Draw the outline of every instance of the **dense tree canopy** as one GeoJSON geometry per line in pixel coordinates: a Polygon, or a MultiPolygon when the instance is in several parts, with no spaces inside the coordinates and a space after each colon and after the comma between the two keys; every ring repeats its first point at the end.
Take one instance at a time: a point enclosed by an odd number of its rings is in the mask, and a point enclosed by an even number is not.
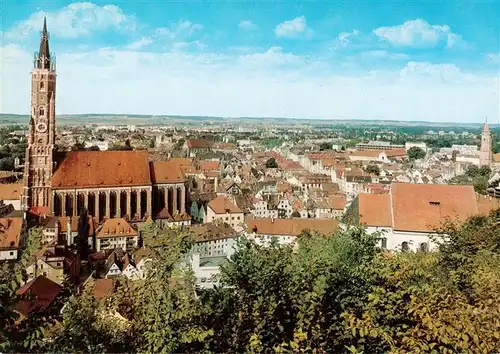
{"type": "MultiPolygon", "coordinates": [[[[327,238],[305,230],[298,240],[298,247],[280,246],[275,242],[269,247],[262,247],[245,238],[238,241],[238,251],[221,267],[221,287],[195,292],[193,273],[182,263],[189,256],[192,243],[187,234],[159,229],[150,220],[141,229],[145,245],[153,248],[156,255],[146,279],[132,282],[122,279],[117,280],[116,291],[101,300],[95,300],[89,292],[73,297],[66,307],[59,325],[44,332],[47,339],[23,351],[78,352],[228,352],[277,353],[308,352],[394,353],[463,352],[486,353],[500,350],[500,226],[500,209],[488,216],[476,216],[463,225],[445,225],[442,231],[447,237],[437,236],[435,241],[441,243],[437,252],[393,253],[381,251],[377,246],[379,235],[368,235],[363,228],[354,227],[339,231],[327,238]]],[[[11,302],[11,294],[5,286],[0,286],[1,305],[11,302]]],[[[2,316],[0,324],[5,327],[8,316],[2,316]]]]}
{"type": "Polygon", "coordinates": [[[407,150],[408,158],[411,160],[415,160],[424,158],[426,156],[426,152],[422,149],[418,147],[414,146],[407,150]]]}
{"type": "Polygon", "coordinates": [[[278,166],[278,165],[275,158],[269,158],[266,162],[266,168],[277,168],[278,166]]]}
{"type": "Polygon", "coordinates": [[[365,171],[368,173],[378,175],[376,176],[380,175],[380,170],[379,166],[375,165],[368,165],[367,167],[366,165],[365,171]]]}

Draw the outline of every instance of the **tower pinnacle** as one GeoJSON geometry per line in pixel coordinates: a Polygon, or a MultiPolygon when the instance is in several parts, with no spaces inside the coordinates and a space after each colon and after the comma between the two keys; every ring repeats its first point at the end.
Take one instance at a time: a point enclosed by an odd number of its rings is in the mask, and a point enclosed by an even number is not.
{"type": "Polygon", "coordinates": [[[36,68],[43,69],[51,69],[50,61],[49,40],[49,35],[47,29],[46,19],[44,16],[44,20],[43,27],[41,37],[39,52],[37,53],[36,62],[36,68]]]}

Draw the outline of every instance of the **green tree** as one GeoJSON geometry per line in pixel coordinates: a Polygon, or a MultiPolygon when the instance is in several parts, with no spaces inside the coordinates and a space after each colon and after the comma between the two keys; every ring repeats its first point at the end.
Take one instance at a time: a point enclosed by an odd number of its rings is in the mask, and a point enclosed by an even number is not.
{"type": "Polygon", "coordinates": [[[277,168],[278,166],[278,165],[275,158],[269,158],[266,162],[265,166],[267,167],[265,168],[277,168]]]}
{"type": "Polygon", "coordinates": [[[484,194],[486,194],[487,193],[487,189],[489,185],[488,180],[488,176],[477,175],[473,180],[473,183],[474,189],[477,193],[484,194]]]}
{"type": "Polygon", "coordinates": [[[465,174],[470,177],[477,177],[475,176],[479,175],[479,167],[475,165],[469,165],[466,170],[466,172],[465,174]]]}
{"type": "Polygon", "coordinates": [[[491,168],[488,166],[481,166],[478,171],[478,174],[481,176],[489,177],[491,174],[491,168]]]}
{"type": "Polygon", "coordinates": [[[379,166],[375,165],[370,165],[366,166],[365,170],[367,173],[374,174],[378,176],[380,175],[380,170],[379,166]]]}
{"type": "Polygon", "coordinates": [[[198,220],[199,218],[199,212],[198,205],[196,201],[192,201],[190,211],[191,216],[193,220],[198,220]]]}
{"type": "Polygon", "coordinates": [[[408,158],[411,160],[423,159],[426,155],[426,152],[422,149],[418,147],[414,146],[407,150],[408,158]]]}
{"type": "Polygon", "coordinates": [[[80,142],[76,142],[71,148],[72,151],[81,151],[85,150],[85,146],[84,144],[80,142]]]}
{"type": "Polygon", "coordinates": [[[331,150],[332,148],[332,143],[324,142],[319,145],[319,149],[320,151],[331,150]]]}

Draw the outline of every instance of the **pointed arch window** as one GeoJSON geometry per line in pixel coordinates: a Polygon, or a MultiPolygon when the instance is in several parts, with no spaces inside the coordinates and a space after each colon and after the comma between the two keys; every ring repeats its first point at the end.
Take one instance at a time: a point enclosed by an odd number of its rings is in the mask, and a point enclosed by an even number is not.
{"type": "Polygon", "coordinates": [[[39,111],[39,115],[42,116],[44,116],[44,108],[42,107],[40,107],[39,111]]]}
{"type": "Polygon", "coordinates": [[[43,91],[45,90],[45,86],[43,81],[41,81],[39,85],[40,90],[43,91]]]}

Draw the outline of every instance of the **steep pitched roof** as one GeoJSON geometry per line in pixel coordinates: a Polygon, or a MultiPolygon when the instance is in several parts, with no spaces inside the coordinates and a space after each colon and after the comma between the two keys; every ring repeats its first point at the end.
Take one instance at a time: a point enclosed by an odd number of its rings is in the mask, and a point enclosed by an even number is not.
{"type": "Polygon", "coordinates": [[[345,207],[347,203],[346,197],[344,196],[337,196],[333,195],[328,198],[328,204],[331,209],[338,210],[343,210],[345,207]]]}
{"type": "Polygon", "coordinates": [[[219,222],[212,222],[198,225],[194,225],[189,228],[189,231],[192,235],[196,243],[197,242],[202,242],[221,239],[232,238],[237,236],[237,232],[233,228],[226,224],[219,222]]]}
{"type": "Polygon", "coordinates": [[[189,139],[188,141],[187,139],[187,144],[188,148],[192,149],[196,149],[198,148],[202,149],[206,149],[210,148],[210,144],[208,141],[200,139],[189,139]]]}
{"type": "Polygon", "coordinates": [[[15,306],[15,310],[25,316],[34,311],[43,310],[50,306],[62,290],[62,286],[56,283],[42,275],[41,275],[27,283],[15,292],[20,296],[26,296],[30,294],[29,298],[21,299],[15,306]]]}
{"type": "Polygon", "coordinates": [[[302,232],[304,230],[308,229],[327,236],[331,235],[338,227],[338,221],[333,219],[280,219],[256,218],[249,222],[248,232],[250,233],[254,232],[261,235],[292,236],[299,236],[302,232]]]}
{"type": "Polygon", "coordinates": [[[500,209],[500,199],[498,198],[494,198],[490,196],[485,196],[478,194],[477,193],[476,197],[478,205],[478,212],[483,215],[487,215],[492,211],[498,209],[500,209]]]}
{"type": "Polygon", "coordinates": [[[359,219],[360,224],[366,224],[367,226],[382,227],[392,227],[392,219],[390,197],[388,194],[359,194],[358,198],[359,208],[359,219]]]}
{"type": "Polygon", "coordinates": [[[138,235],[137,230],[134,229],[125,219],[121,218],[113,218],[105,221],[101,227],[96,233],[96,237],[100,238],[104,237],[105,238],[114,236],[129,237],[133,237],[138,235]]]}
{"type": "Polygon", "coordinates": [[[97,299],[101,299],[105,297],[113,291],[115,286],[115,279],[108,278],[106,279],[95,279],[92,285],[92,292],[93,296],[97,299]]]}
{"type": "Polygon", "coordinates": [[[80,151],[66,153],[52,177],[52,186],[54,189],[63,188],[90,187],[123,186],[149,185],[151,182],[147,151],[80,151]]]}
{"type": "Polygon", "coordinates": [[[479,211],[473,186],[448,185],[416,184],[396,183],[391,185],[391,196],[393,215],[393,229],[403,231],[431,232],[438,228],[447,220],[463,222],[469,217],[478,213],[479,211]]]}
{"type": "Polygon", "coordinates": [[[219,171],[220,169],[220,162],[218,161],[201,161],[200,160],[199,165],[200,170],[205,171],[219,171]]]}
{"type": "Polygon", "coordinates": [[[20,200],[20,196],[22,188],[22,184],[0,184],[0,200],[20,200]]]}
{"type": "Polygon", "coordinates": [[[0,249],[10,249],[17,248],[19,245],[22,226],[22,218],[0,218],[0,249]]]}
{"type": "Polygon", "coordinates": [[[168,183],[182,183],[185,179],[179,164],[175,162],[169,161],[156,161],[154,162],[150,162],[151,179],[153,183],[157,184],[168,183]]]}
{"type": "Polygon", "coordinates": [[[237,213],[242,213],[241,209],[230,200],[227,198],[223,196],[218,196],[218,197],[212,200],[208,203],[208,207],[210,207],[216,214],[237,213]]]}

